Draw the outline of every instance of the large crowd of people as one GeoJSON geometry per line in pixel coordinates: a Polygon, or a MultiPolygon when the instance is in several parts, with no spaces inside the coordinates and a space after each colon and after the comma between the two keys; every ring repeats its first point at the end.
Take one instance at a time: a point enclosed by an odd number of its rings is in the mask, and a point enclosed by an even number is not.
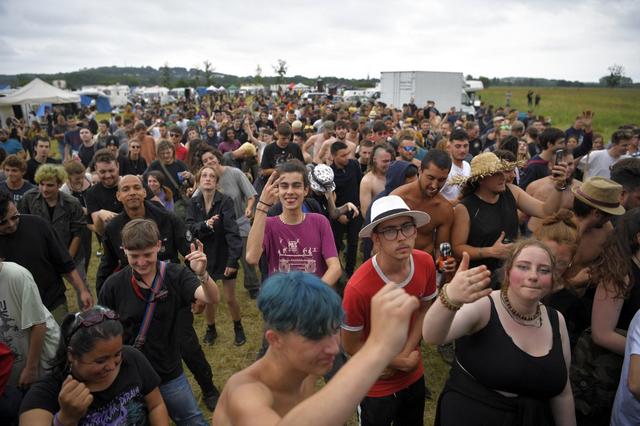
{"type": "Polygon", "coordinates": [[[188,96],[166,106],[153,101],[133,103],[101,120],[93,107],[72,111],[57,105],[40,119],[7,120],[0,139],[0,424],[13,425],[176,425],[343,424],[356,412],[360,425],[424,425],[426,400],[438,393],[436,415],[425,422],[440,425],[640,425],[640,126],[623,122],[611,135],[596,135],[597,113],[585,110],[567,130],[554,128],[545,117],[507,107],[479,106],[475,116],[450,110],[442,114],[434,103],[394,107],[375,100],[344,103],[327,96],[308,101],[292,92],[188,96]],[[230,377],[220,391],[214,384],[212,370],[221,361],[207,358],[202,346],[215,344],[220,326],[233,329],[236,347],[247,342],[236,286],[239,280],[261,314],[262,346],[258,359],[230,377]],[[424,364],[423,343],[434,345],[451,368],[444,389],[435,389],[424,364]],[[203,412],[182,366],[191,372],[212,419],[203,412]],[[223,299],[232,323],[221,325],[216,310],[223,299]],[[205,316],[206,330],[199,337],[192,324],[199,313],[205,316]]]}

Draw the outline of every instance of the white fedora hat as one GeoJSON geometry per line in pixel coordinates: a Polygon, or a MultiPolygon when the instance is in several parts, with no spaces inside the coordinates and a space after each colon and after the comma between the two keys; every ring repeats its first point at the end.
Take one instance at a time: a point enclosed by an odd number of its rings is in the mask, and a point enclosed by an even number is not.
{"type": "Polygon", "coordinates": [[[415,221],[417,227],[421,227],[430,221],[430,216],[425,212],[414,210],[410,210],[402,198],[396,195],[388,195],[375,200],[371,206],[371,223],[362,228],[359,234],[359,238],[370,238],[374,228],[382,222],[398,217],[405,216],[412,217],[415,221]]]}

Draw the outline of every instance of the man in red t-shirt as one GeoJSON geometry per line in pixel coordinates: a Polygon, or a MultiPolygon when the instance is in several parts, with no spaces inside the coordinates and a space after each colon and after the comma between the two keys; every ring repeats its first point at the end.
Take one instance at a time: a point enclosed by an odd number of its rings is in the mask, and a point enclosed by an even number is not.
{"type": "Polygon", "coordinates": [[[422,360],[419,346],[424,315],[437,294],[435,265],[431,256],[423,251],[414,250],[417,228],[429,222],[429,215],[420,211],[411,210],[399,196],[391,195],[376,200],[371,207],[372,221],[360,231],[359,237],[370,237],[379,248],[378,253],[359,267],[347,284],[344,293],[343,305],[345,318],[342,328],[342,343],[347,353],[352,356],[363,346],[369,336],[371,323],[371,298],[388,283],[396,283],[408,293],[420,299],[420,307],[414,314],[409,328],[407,341],[402,351],[391,362],[369,391],[359,407],[360,425],[383,425],[400,424],[423,425],[425,389],[422,360]]]}

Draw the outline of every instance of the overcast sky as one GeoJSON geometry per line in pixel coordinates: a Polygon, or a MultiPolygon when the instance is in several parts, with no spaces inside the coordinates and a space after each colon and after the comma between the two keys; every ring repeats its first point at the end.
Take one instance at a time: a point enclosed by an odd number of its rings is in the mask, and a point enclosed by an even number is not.
{"type": "Polygon", "coordinates": [[[288,75],[357,77],[379,77],[380,71],[403,70],[459,71],[468,74],[494,77],[523,76],[595,81],[607,73],[607,68],[614,63],[623,65],[627,76],[640,82],[640,0],[522,0],[500,1],[478,0],[377,0],[361,1],[339,0],[304,1],[284,0],[263,1],[129,0],[82,1],[0,0],[0,74],[72,71],[85,67],[163,65],[203,68],[203,60],[211,61],[217,72],[239,75],[253,75],[260,64],[264,75],[274,75],[272,66],[281,58],[288,63],[288,75]]]}

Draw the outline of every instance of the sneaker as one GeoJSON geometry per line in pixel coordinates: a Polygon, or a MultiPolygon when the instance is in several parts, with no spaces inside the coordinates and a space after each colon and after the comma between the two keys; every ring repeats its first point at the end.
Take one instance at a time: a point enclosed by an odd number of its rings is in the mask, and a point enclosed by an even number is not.
{"type": "Polygon", "coordinates": [[[235,334],[234,345],[237,346],[241,346],[245,344],[246,342],[246,337],[242,326],[241,325],[239,326],[235,326],[234,329],[235,334]]]}
{"type": "Polygon", "coordinates": [[[215,327],[216,326],[207,326],[206,332],[203,341],[205,344],[212,345],[215,341],[217,337],[217,331],[215,327]]]}
{"type": "Polygon", "coordinates": [[[212,412],[215,410],[219,397],[219,392],[215,387],[213,392],[207,394],[203,394],[203,401],[208,410],[212,412]]]}

